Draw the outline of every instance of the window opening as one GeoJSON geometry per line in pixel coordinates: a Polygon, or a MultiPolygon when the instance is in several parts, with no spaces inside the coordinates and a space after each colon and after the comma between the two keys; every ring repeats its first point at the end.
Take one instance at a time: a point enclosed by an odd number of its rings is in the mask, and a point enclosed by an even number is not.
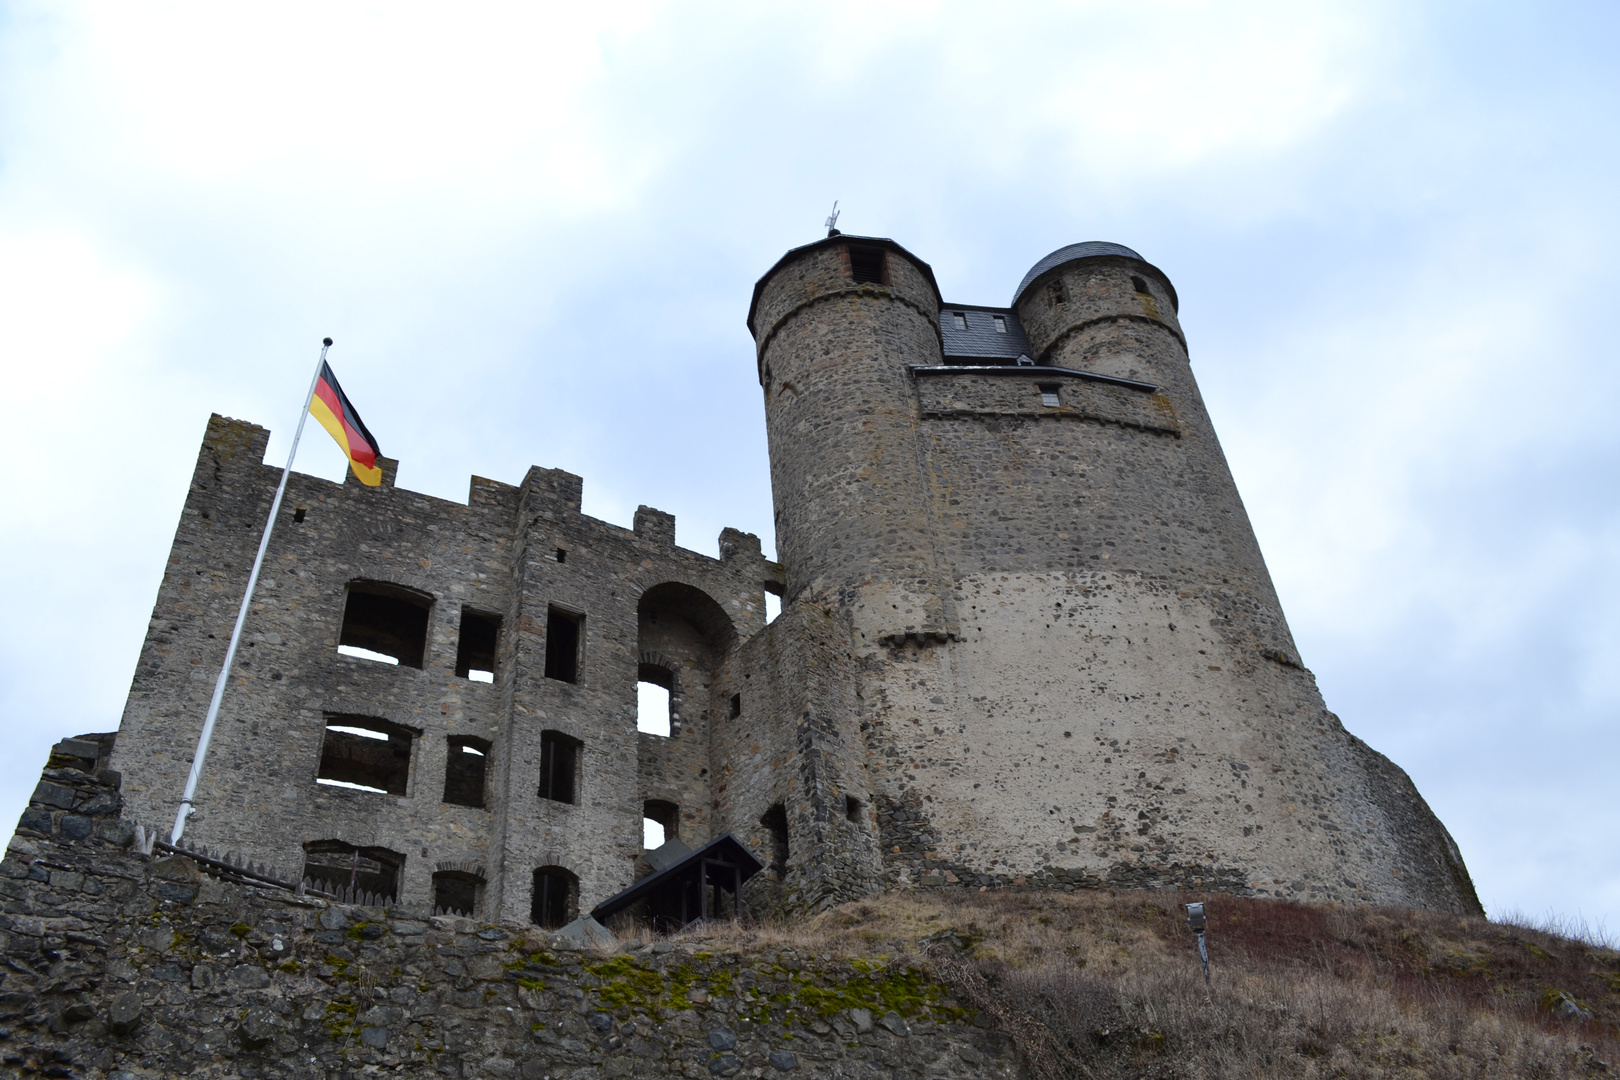
{"type": "Polygon", "coordinates": [[[953,318],[956,329],[965,331],[969,328],[965,312],[953,312],[953,318]]]}
{"type": "Polygon", "coordinates": [[[770,865],[779,877],[786,872],[789,855],[789,835],[788,824],[784,804],[778,803],[771,806],[760,819],[760,823],[767,831],[770,844],[770,865]]]}
{"type": "Polygon", "coordinates": [[[556,549],[556,561],[560,564],[566,564],[567,550],[560,547],[556,549]]]}
{"type": "Polygon", "coordinates": [[[406,856],[385,848],[361,847],[337,840],[307,841],[303,846],[306,853],[303,875],[307,889],[330,896],[350,897],[350,902],[358,902],[357,894],[364,893],[379,901],[392,901],[397,897],[399,878],[406,856]]]}
{"type": "Polygon", "coordinates": [[[545,677],[571,683],[577,682],[582,616],[551,607],[548,613],[546,639],[545,677]]]}
{"type": "Polygon", "coordinates": [[[856,283],[883,283],[884,253],[882,249],[850,246],[849,254],[852,278],[856,283]]]}
{"type": "Polygon", "coordinates": [[[381,582],[355,581],[350,583],[338,645],[340,654],[418,668],[423,665],[432,598],[426,594],[381,582]]]}
{"type": "Polygon", "coordinates": [[[1051,306],[1055,309],[1064,305],[1067,300],[1066,290],[1061,281],[1051,283],[1049,293],[1051,306]]]}
{"type": "Polygon", "coordinates": [[[580,741],[558,731],[544,731],[542,735],[541,782],[539,793],[542,798],[574,805],[577,801],[578,775],[582,745],[580,741]]]}
{"type": "Polygon", "coordinates": [[[1060,388],[1059,384],[1036,384],[1041,396],[1042,405],[1046,407],[1059,407],[1061,403],[1059,395],[1060,388]]]}
{"type": "Polygon", "coordinates": [[[296,507],[294,511],[294,523],[301,523],[305,521],[307,511],[305,507],[296,507]]]}
{"type": "Polygon", "coordinates": [[[663,800],[647,800],[644,804],[644,847],[648,850],[655,850],[669,840],[677,838],[679,830],[679,808],[675,803],[663,800]]]}
{"type": "Polygon", "coordinates": [[[637,732],[667,737],[671,736],[671,693],[666,687],[644,679],[637,684],[637,732]]]}
{"type": "Polygon", "coordinates": [[[317,784],[401,796],[406,794],[413,735],[409,730],[379,719],[328,714],[327,718],[320,762],[316,780],[317,784]]]}
{"type": "Polygon", "coordinates": [[[456,674],[471,681],[490,683],[494,681],[495,661],[501,617],[463,607],[456,664],[456,674]]]}
{"type": "Polygon", "coordinates": [[[447,739],[447,756],[443,799],[444,803],[483,809],[485,803],[485,786],[489,743],[479,739],[452,736],[447,739]]]}
{"type": "Polygon", "coordinates": [[[1138,276],[1132,276],[1131,280],[1136,293],[1152,296],[1147,284],[1144,279],[1138,276]]]}
{"type": "Polygon", "coordinates": [[[742,711],[742,705],[740,693],[731,695],[729,706],[729,718],[734,720],[740,718],[742,711]]]}
{"type": "Polygon", "coordinates": [[[767,590],[764,597],[765,617],[767,625],[773,622],[780,615],[782,603],[780,596],[767,590]]]}
{"type": "Polygon", "coordinates": [[[863,821],[863,803],[855,797],[846,795],[845,804],[846,820],[858,824],[863,821]]]}
{"type": "Polygon", "coordinates": [[[578,891],[577,877],[562,867],[546,866],[534,870],[531,909],[531,922],[545,929],[560,929],[577,917],[578,891]]]}
{"type": "Polygon", "coordinates": [[[469,873],[451,871],[432,874],[433,904],[434,914],[473,917],[476,911],[480,888],[483,883],[478,877],[469,873]]]}
{"type": "Polygon", "coordinates": [[[995,331],[1002,334],[1007,333],[1006,318],[1001,315],[993,315],[992,319],[995,331]]]}

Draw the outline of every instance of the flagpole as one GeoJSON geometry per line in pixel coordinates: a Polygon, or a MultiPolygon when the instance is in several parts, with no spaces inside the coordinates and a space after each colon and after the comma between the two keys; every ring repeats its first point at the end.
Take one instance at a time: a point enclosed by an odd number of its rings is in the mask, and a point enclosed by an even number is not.
{"type": "Polygon", "coordinates": [[[183,834],[187,818],[194,812],[193,801],[238,646],[270,540],[272,530],[283,499],[288,480],[316,386],[326,363],[327,351],[333,343],[330,337],[324,339],[322,348],[297,425],[288,459],[279,482],[252,568],[238,615],[228,645],[224,661],[214,689],[170,837],[170,845],[178,844],[183,834]]]}

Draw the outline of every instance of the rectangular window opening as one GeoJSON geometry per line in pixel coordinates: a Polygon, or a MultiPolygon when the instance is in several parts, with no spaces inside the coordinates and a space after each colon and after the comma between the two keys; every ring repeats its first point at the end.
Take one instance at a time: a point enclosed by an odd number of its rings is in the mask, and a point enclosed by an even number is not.
{"type": "Polygon", "coordinates": [[[462,612],[455,672],[457,676],[479,682],[494,683],[495,661],[501,621],[499,616],[463,607],[462,612]]]}
{"type": "Polygon", "coordinates": [[[882,284],[884,280],[884,268],[885,252],[879,248],[850,246],[849,255],[852,277],[855,282],[882,284]]]}
{"type": "Polygon", "coordinates": [[[644,848],[649,851],[655,850],[669,840],[678,837],[679,809],[675,803],[663,800],[647,800],[644,804],[644,848]]]}
{"type": "Polygon", "coordinates": [[[969,328],[965,312],[953,312],[953,319],[956,329],[965,331],[969,328]]]}
{"type": "Polygon", "coordinates": [[[578,680],[579,654],[583,617],[552,607],[548,612],[544,677],[575,684],[578,680]]]}
{"type": "Polygon", "coordinates": [[[423,667],[432,597],[414,590],[381,582],[355,581],[349,584],[338,645],[340,654],[416,668],[423,667]]]}
{"type": "Polygon", "coordinates": [[[364,717],[328,715],[316,782],[323,785],[384,794],[403,796],[407,790],[413,734],[407,729],[380,719],[364,717]]]}
{"type": "Polygon", "coordinates": [[[482,809],[485,805],[485,791],[488,743],[477,739],[453,736],[448,738],[446,767],[443,803],[482,809]]]}
{"type": "Polygon", "coordinates": [[[556,549],[556,561],[560,564],[566,563],[567,550],[560,547],[556,549]]]}
{"type": "Polygon", "coordinates": [[[578,897],[578,881],[575,875],[561,867],[547,866],[534,870],[531,906],[531,922],[545,929],[560,929],[577,917],[578,897]]]}
{"type": "Polygon", "coordinates": [[[670,737],[672,733],[671,714],[671,692],[666,686],[645,679],[637,683],[637,732],[666,737],[670,737]]]}
{"type": "Polygon", "coordinates": [[[294,511],[294,523],[302,523],[306,520],[307,508],[303,507],[296,507],[294,511]]]}
{"type": "Polygon", "coordinates": [[[576,804],[582,742],[558,731],[546,731],[542,733],[541,778],[539,793],[542,798],[567,804],[576,804]]]}
{"type": "Polygon", "coordinates": [[[853,823],[860,824],[863,820],[863,804],[860,800],[853,796],[846,795],[845,804],[846,819],[853,823]]]}
{"type": "Polygon", "coordinates": [[[995,331],[1002,334],[1007,333],[1006,317],[1000,315],[993,315],[992,319],[995,331]]]}
{"type": "Polygon", "coordinates": [[[1061,403],[1059,395],[1060,388],[1059,384],[1036,384],[1041,396],[1042,405],[1046,407],[1059,407],[1061,403]]]}
{"type": "Polygon", "coordinates": [[[729,718],[734,720],[740,717],[742,713],[742,704],[740,692],[731,696],[729,704],[729,718]]]}

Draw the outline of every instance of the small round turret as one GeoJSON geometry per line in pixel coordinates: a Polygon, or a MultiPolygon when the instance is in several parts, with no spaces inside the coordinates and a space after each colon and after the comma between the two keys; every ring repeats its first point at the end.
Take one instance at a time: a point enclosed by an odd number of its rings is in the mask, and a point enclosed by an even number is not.
{"type": "Polygon", "coordinates": [[[1160,383],[1168,376],[1166,361],[1186,359],[1185,341],[1177,319],[1178,297],[1167,276],[1131,249],[1117,244],[1094,241],[1059,248],[1035,264],[1017,288],[1012,302],[1028,335],[1036,363],[1160,383]]]}

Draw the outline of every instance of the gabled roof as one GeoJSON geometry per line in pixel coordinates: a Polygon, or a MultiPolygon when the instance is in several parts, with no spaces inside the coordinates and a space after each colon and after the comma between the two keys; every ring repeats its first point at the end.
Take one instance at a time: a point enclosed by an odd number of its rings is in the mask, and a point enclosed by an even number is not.
{"type": "Polygon", "coordinates": [[[974,305],[945,304],[939,315],[944,357],[1015,361],[1021,355],[1032,356],[1027,336],[1015,312],[1011,310],[974,305]],[[1006,331],[998,331],[994,322],[997,315],[1002,318],[1006,331]],[[968,325],[965,330],[958,327],[956,315],[962,315],[968,325]]]}
{"type": "Polygon", "coordinates": [[[698,869],[704,859],[718,859],[738,866],[744,882],[764,868],[764,864],[728,832],[664,865],[653,873],[592,909],[591,916],[601,922],[664,887],[676,885],[684,872],[698,869]]]}

